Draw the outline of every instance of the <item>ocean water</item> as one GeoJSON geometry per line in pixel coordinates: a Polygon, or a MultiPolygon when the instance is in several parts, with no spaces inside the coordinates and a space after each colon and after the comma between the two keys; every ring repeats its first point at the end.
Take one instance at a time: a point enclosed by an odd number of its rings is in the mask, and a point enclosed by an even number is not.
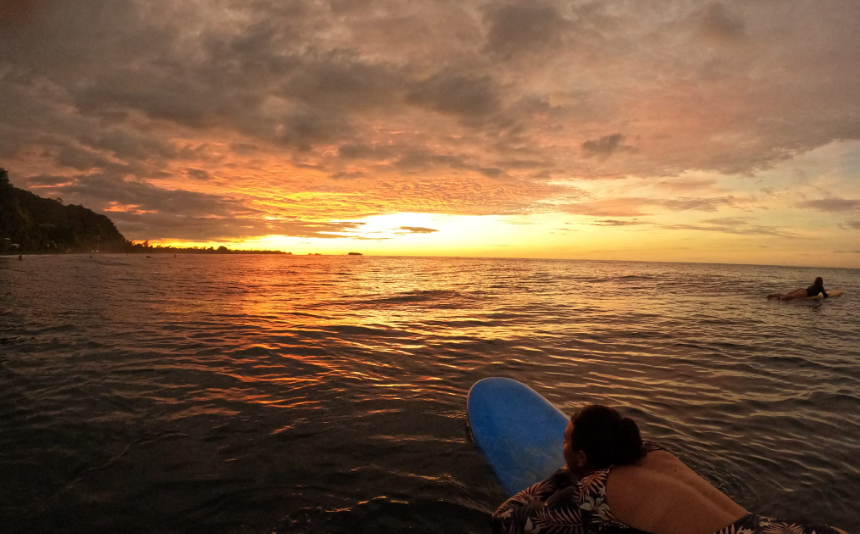
{"type": "Polygon", "coordinates": [[[860,533],[860,270],[723,265],[539,260],[295,256],[85,255],[0,258],[0,532],[139,533],[391,533],[489,532],[489,515],[507,496],[468,437],[464,405],[469,387],[482,377],[503,376],[523,381],[569,412],[588,402],[610,403],[638,421],[644,434],[669,448],[693,469],[751,511],[800,521],[828,523],[860,533]],[[820,275],[828,289],[845,288],[843,297],[826,301],[769,302],[764,295],[810,285],[820,275]]]}

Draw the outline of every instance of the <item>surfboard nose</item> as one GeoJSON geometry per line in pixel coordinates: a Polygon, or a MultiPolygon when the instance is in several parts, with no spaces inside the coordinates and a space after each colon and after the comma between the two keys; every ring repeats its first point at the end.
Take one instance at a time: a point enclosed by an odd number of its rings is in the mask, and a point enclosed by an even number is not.
{"type": "Polygon", "coordinates": [[[562,450],[564,432],[569,418],[537,392],[516,380],[500,377],[490,377],[475,383],[470,390],[467,400],[468,421],[474,441],[490,464],[503,486],[511,493],[515,493],[547,477],[565,464],[562,450]]]}

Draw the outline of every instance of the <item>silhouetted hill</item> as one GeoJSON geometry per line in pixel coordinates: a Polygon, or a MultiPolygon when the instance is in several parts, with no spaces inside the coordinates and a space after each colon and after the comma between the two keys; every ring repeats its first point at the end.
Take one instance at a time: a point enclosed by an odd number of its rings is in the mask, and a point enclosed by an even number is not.
{"type": "Polygon", "coordinates": [[[0,254],[17,253],[27,254],[42,253],[85,253],[94,251],[119,253],[212,254],[292,254],[288,252],[272,250],[232,250],[225,246],[213,247],[195,247],[151,246],[147,241],[140,243],[126,240],[107,216],[95,213],[80,205],[64,205],[61,200],[47,199],[11,186],[6,169],[0,168],[0,254]]]}
{"type": "Polygon", "coordinates": [[[89,252],[95,250],[106,252],[120,252],[128,249],[129,244],[110,219],[79,205],[65,205],[60,201],[40,197],[30,192],[16,188],[9,182],[7,170],[0,168],[0,252],[42,253],[47,252],[89,252]]]}

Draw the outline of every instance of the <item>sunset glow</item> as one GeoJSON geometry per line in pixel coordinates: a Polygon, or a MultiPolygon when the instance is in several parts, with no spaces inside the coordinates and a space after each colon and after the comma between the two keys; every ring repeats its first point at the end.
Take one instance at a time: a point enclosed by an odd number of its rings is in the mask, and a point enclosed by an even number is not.
{"type": "Polygon", "coordinates": [[[240,2],[225,0],[195,3],[82,0],[78,2],[7,2],[0,13],[0,162],[15,186],[107,214],[126,238],[156,244],[336,254],[572,258],[860,267],[860,33],[856,32],[860,3],[709,2],[505,2],[406,3],[394,1],[240,2]]]}

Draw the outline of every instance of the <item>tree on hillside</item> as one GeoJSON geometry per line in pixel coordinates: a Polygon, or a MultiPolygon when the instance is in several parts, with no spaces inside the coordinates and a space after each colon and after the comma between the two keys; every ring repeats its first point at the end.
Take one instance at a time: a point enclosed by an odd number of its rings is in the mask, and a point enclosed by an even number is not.
{"type": "Polygon", "coordinates": [[[108,217],[94,212],[79,205],[64,206],[61,200],[40,197],[27,190],[15,188],[10,182],[8,172],[0,167],[0,238],[9,238],[10,242],[19,245],[21,251],[28,253],[61,252],[88,252],[96,249],[102,251],[120,251],[127,248],[127,242],[108,217]]]}
{"type": "Polygon", "coordinates": [[[224,246],[217,248],[180,248],[159,246],[153,247],[147,240],[141,243],[126,240],[113,223],[106,215],[96,213],[80,205],[65,205],[62,198],[51,199],[40,197],[32,192],[14,187],[10,182],[8,172],[0,167],[0,254],[11,253],[57,253],[64,252],[89,253],[93,251],[137,253],[164,252],[210,253],[215,252],[226,254],[249,253],[283,253],[279,251],[233,251],[224,246]]]}

